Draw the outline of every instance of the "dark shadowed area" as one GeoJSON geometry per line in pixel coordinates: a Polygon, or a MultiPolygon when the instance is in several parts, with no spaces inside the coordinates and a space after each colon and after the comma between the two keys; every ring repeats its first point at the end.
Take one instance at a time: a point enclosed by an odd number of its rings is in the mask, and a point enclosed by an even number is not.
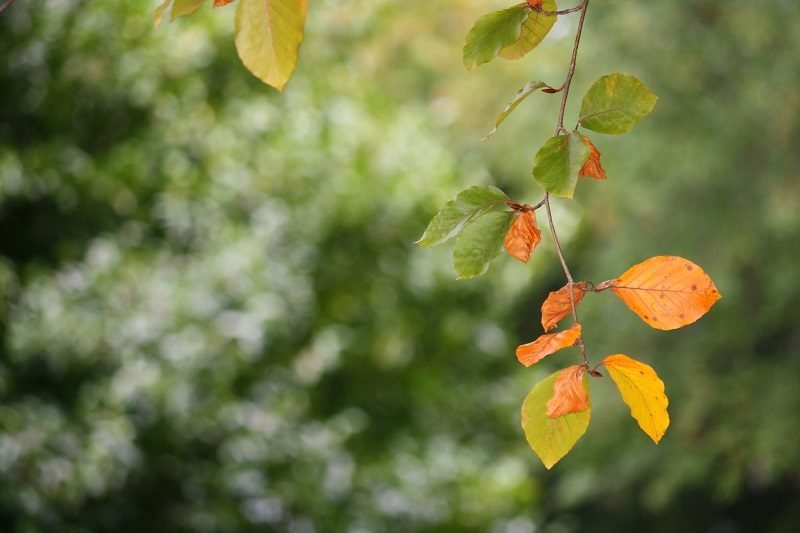
{"type": "Polygon", "coordinates": [[[639,430],[609,379],[592,380],[592,424],[572,452],[549,472],[531,451],[519,425],[519,406],[533,384],[579,359],[575,349],[565,350],[528,369],[517,363],[513,348],[541,334],[539,305],[565,281],[548,234],[527,266],[503,255],[480,279],[455,281],[451,244],[428,250],[413,245],[439,207],[468,185],[495,184],[522,202],[536,203],[543,193],[530,175],[533,155],[554,130],[559,97],[533,94],[486,143],[481,141],[508,100],[528,81],[563,82],[577,19],[563,16],[542,45],[521,61],[496,61],[467,73],[460,58],[465,34],[479,15],[510,4],[492,0],[312,0],[298,70],[282,94],[262,84],[239,63],[233,44],[233,5],[152,28],[153,1],[17,0],[0,17],[0,532],[179,531],[315,531],[670,532],[795,532],[800,528],[800,309],[800,35],[798,2],[592,0],[566,120],[574,125],[581,97],[598,76],[611,72],[634,73],[661,98],[653,113],[628,136],[592,135],[610,179],[581,181],[574,200],[553,202],[564,251],[577,278],[599,283],[654,255],[681,255],[704,267],[724,296],[700,322],[673,332],[652,330],[609,293],[587,295],[580,308],[590,361],[621,352],[651,364],[667,384],[671,425],[658,447],[639,430]]]}

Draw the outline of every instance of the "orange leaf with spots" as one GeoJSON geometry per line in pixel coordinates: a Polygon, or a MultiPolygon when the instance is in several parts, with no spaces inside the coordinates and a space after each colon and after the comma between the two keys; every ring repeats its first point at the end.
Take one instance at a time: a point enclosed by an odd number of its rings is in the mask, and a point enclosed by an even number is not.
{"type": "Polygon", "coordinates": [[[510,255],[523,262],[527,263],[533,251],[541,240],[541,232],[538,228],[535,213],[532,209],[528,208],[519,212],[511,227],[506,235],[504,242],[504,246],[510,255]]]}
{"type": "Polygon", "coordinates": [[[235,0],[214,0],[213,8],[214,6],[215,8],[224,6],[234,1],[235,0]]]}
{"type": "Polygon", "coordinates": [[[600,290],[609,288],[634,312],[648,324],[656,329],[671,330],[693,323],[706,313],[722,297],[712,280],[699,266],[688,260],[677,256],[656,256],[632,267],[616,280],[607,281],[596,288],[600,290]]]}
{"type": "Polygon", "coordinates": [[[587,136],[581,136],[584,141],[590,150],[590,156],[579,172],[579,177],[583,178],[606,179],[607,175],[600,162],[600,153],[587,136]]]}
{"type": "MultiPolygon", "coordinates": [[[[569,284],[556,291],[550,292],[541,309],[542,314],[542,318],[541,322],[545,332],[552,330],[557,326],[557,323],[572,312],[572,304],[569,293],[569,284]]],[[[586,282],[578,282],[573,285],[572,291],[575,306],[579,305],[585,294],[584,289],[586,286],[586,282]]]]}
{"type": "Polygon", "coordinates": [[[516,350],[516,355],[519,361],[524,365],[528,367],[536,363],[545,357],[554,353],[560,350],[574,345],[581,335],[581,324],[575,323],[570,329],[555,333],[542,335],[534,341],[530,343],[518,346],[516,350]]]}
{"type": "Polygon", "coordinates": [[[630,408],[632,417],[637,420],[640,428],[657,444],[665,433],[670,421],[667,410],[668,398],[664,393],[665,386],[652,367],[622,354],[615,354],[605,358],[601,364],[605,366],[610,376],[617,386],[623,400],[630,408]]]}
{"type": "Polygon", "coordinates": [[[581,365],[573,365],[562,371],[555,380],[553,398],[546,403],[547,409],[546,416],[552,419],[569,414],[581,412],[586,410],[590,407],[589,398],[589,393],[587,389],[588,384],[585,374],[586,367],[581,365]]]}

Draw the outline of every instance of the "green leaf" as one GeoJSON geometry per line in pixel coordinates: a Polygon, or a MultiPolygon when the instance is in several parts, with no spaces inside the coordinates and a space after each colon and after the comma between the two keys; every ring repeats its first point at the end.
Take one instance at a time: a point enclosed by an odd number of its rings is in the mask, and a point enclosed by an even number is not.
{"type": "Polygon", "coordinates": [[[483,140],[487,140],[496,132],[498,128],[511,113],[531,94],[540,89],[546,89],[552,91],[556,91],[541,81],[532,81],[527,84],[521,89],[516,94],[511,102],[507,104],[503,111],[499,115],[496,120],[495,127],[485,136],[483,140]]]}
{"type": "Polygon", "coordinates": [[[501,251],[504,239],[513,222],[515,212],[511,211],[500,211],[494,210],[476,218],[466,225],[457,240],[454,252],[454,263],[457,279],[467,279],[484,274],[488,269],[489,264],[501,251]]]}
{"type": "Polygon", "coordinates": [[[501,50],[516,42],[521,36],[521,27],[528,17],[530,9],[525,3],[485,15],[478,20],[468,34],[463,51],[463,59],[465,67],[469,70],[482,64],[492,61],[501,50]]]}
{"type": "Polygon", "coordinates": [[[179,17],[193,14],[206,0],[174,0],[173,7],[171,13],[171,20],[174,20],[179,17]]]}
{"type": "Polygon", "coordinates": [[[299,47],[303,39],[303,33],[307,12],[307,0],[240,0],[235,17],[235,43],[239,57],[248,70],[264,82],[282,91],[293,72],[296,66],[299,47]]]}
{"type": "MultiPolygon", "coordinates": [[[[588,410],[562,416],[552,419],[546,416],[547,403],[554,395],[554,386],[560,371],[546,378],[533,387],[525,399],[521,411],[521,422],[527,440],[532,449],[542,461],[548,470],[570,451],[579,438],[586,432],[591,416],[591,405],[588,410]]],[[[588,393],[588,378],[584,375],[584,386],[588,393]]]]}
{"type": "MultiPolygon", "coordinates": [[[[501,58],[512,60],[520,59],[539,45],[551,29],[555,22],[557,17],[556,15],[548,15],[529,9],[529,15],[521,27],[520,35],[516,41],[502,49],[498,54],[501,58]]],[[[551,12],[558,10],[555,0],[545,0],[541,5],[542,11],[551,12]]],[[[527,4],[520,4],[526,7],[527,4]]]]}
{"type": "Polygon", "coordinates": [[[544,189],[551,194],[572,199],[580,170],[589,158],[591,153],[590,149],[577,132],[573,132],[569,134],[552,137],[542,146],[534,158],[533,169],[534,178],[544,189]]]}
{"type": "Polygon", "coordinates": [[[630,131],[652,111],[658,99],[642,82],[633,76],[626,74],[616,73],[601,77],[594,83],[584,97],[580,113],[579,124],[583,127],[600,133],[611,134],[622,134],[630,131]]]}
{"type": "Polygon", "coordinates": [[[442,243],[457,235],[467,223],[485,213],[492,208],[503,204],[508,198],[504,192],[494,186],[474,186],[459,193],[454,200],[447,203],[433,218],[422,236],[416,243],[422,246],[431,247],[442,243]]]}

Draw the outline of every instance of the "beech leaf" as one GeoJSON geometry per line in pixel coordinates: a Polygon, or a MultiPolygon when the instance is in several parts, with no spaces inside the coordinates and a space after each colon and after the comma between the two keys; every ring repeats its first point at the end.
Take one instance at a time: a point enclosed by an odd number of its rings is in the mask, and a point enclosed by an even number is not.
{"type": "MultiPolygon", "coordinates": [[[[528,16],[523,23],[521,27],[519,37],[511,44],[500,50],[497,55],[505,59],[512,60],[516,60],[522,58],[540,44],[549,32],[556,21],[557,16],[543,13],[540,11],[551,12],[558,10],[555,0],[545,0],[536,4],[540,7],[541,11],[528,9],[526,4],[519,4],[528,10],[528,16]]],[[[530,6],[530,1],[526,3],[530,6]]]]}
{"type": "Polygon", "coordinates": [[[468,33],[463,51],[463,62],[468,71],[473,68],[492,61],[502,49],[516,42],[520,37],[522,25],[528,17],[530,9],[527,5],[522,4],[488,14],[479,18],[468,33]]]}
{"type": "Polygon", "coordinates": [[[561,416],[584,411],[590,407],[588,384],[588,379],[586,375],[586,367],[582,365],[573,365],[559,373],[554,385],[554,395],[547,403],[547,417],[553,419],[561,416]]]}
{"type": "Polygon", "coordinates": [[[555,382],[562,372],[556,372],[533,387],[524,400],[521,411],[521,423],[528,443],[547,469],[551,468],[572,449],[574,445],[585,432],[588,427],[591,416],[591,406],[583,411],[552,418],[547,416],[547,403],[553,398],[555,382]]]}
{"type": "Polygon", "coordinates": [[[533,81],[526,84],[523,88],[518,91],[511,102],[510,101],[498,116],[495,123],[495,127],[483,138],[484,141],[488,140],[497,130],[498,128],[505,120],[528,96],[541,89],[545,89],[554,90],[542,81],[533,81]]]}
{"type": "Polygon", "coordinates": [[[600,363],[606,367],[610,376],[617,386],[623,400],[630,408],[632,417],[637,421],[641,429],[657,444],[665,433],[670,421],[667,409],[668,399],[664,393],[665,386],[652,367],[622,354],[609,355],[600,363]]]}
{"type": "Polygon", "coordinates": [[[178,17],[192,15],[206,0],[164,0],[156,9],[154,13],[154,25],[158,27],[161,23],[166,12],[171,9],[170,14],[170,20],[174,20],[178,17]]]}
{"type": "Polygon", "coordinates": [[[580,134],[573,132],[567,135],[561,135],[550,138],[538,151],[533,162],[533,176],[545,191],[557,196],[572,198],[577,182],[579,173],[592,153],[580,134]]]}
{"type": "Polygon", "coordinates": [[[451,201],[446,204],[433,218],[422,236],[416,243],[421,246],[430,247],[440,244],[458,235],[467,223],[494,208],[503,205],[508,198],[504,192],[494,186],[473,186],[461,192],[451,201]]]}
{"type": "MultiPolygon", "coordinates": [[[[541,309],[542,317],[541,322],[545,332],[549,331],[555,328],[560,320],[572,313],[572,304],[569,293],[569,283],[557,291],[550,292],[541,309]]],[[[576,308],[582,300],[585,294],[583,289],[587,286],[586,282],[576,282],[573,286],[573,297],[576,308]]]]}
{"type": "Polygon", "coordinates": [[[213,7],[216,8],[224,6],[234,1],[235,0],[214,0],[214,2],[213,7]]]}
{"type": "Polygon", "coordinates": [[[586,94],[582,102],[579,121],[580,126],[600,133],[611,134],[620,134],[629,132],[652,111],[658,99],[642,82],[633,76],[626,74],[616,73],[603,76],[595,81],[586,94]]]}
{"type": "Polygon", "coordinates": [[[484,214],[468,223],[461,232],[456,242],[454,253],[454,263],[457,279],[467,279],[484,274],[488,269],[490,262],[500,253],[504,239],[513,221],[514,211],[499,211],[495,210],[484,214]]]}
{"type": "Polygon", "coordinates": [[[520,363],[528,367],[538,362],[545,357],[565,348],[572,347],[581,336],[581,324],[575,323],[569,329],[556,333],[543,335],[530,343],[518,346],[516,350],[516,355],[520,363]]]}
{"type": "Polygon", "coordinates": [[[588,136],[582,136],[582,138],[590,150],[590,156],[579,172],[579,177],[582,178],[607,179],[607,175],[600,162],[600,153],[591,141],[588,136]]]}
{"type": "Polygon", "coordinates": [[[664,330],[676,329],[692,323],[704,315],[722,297],[711,278],[697,265],[687,259],[675,256],[656,256],[634,266],[617,279],[608,281],[598,286],[598,289],[610,288],[629,308],[653,328],[664,330]]]}
{"type": "Polygon", "coordinates": [[[296,66],[299,48],[303,38],[303,33],[307,12],[307,0],[239,0],[235,21],[235,43],[238,55],[243,63],[250,72],[267,84],[281,91],[291,76],[296,66]]]}
{"type": "Polygon", "coordinates": [[[533,251],[541,240],[541,232],[538,228],[535,212],[531,209],[517,213],[513,222],[504,240],[504,247],[510,255],[525,263],[528,262],[533,251]]]}

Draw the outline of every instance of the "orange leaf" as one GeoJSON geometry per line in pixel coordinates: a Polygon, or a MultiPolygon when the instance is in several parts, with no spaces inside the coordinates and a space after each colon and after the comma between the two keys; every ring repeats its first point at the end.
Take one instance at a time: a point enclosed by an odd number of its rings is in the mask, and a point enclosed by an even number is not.
{"type": "Polygon", "coordinates": [[[532,7],[540,6],[542,4],[544,0],[527,0],[528,5],[532,7]]]}
{"type": "Polygon", "coordinates": [[[606,179],[607,175],[600,162],[600,153],[587,136],[581,136],[584,141],[590,150],[590,156],[579,172],[579,177],[585,178],[606,179]]]}
{"type": "Polygon", "coordinates": [[[235,0],[214,0],[213,8],[214,7],[215,8],[224,6],[234,1],[235,0]]]}
{"type": "Polygon", "coordinates": [[[693,323],[707,312],[722,297],[712,280],[699,266],[688,260],[677,256],[656,256],[630,268],[619,278],[602,284],[597,288],[609,288],[634,312],[648,324],[656,329],[671,330],[693,323]]]}
{"type": "Polygon", "coordinates": [[[547,401],[547,409],[546,416],[553,419],[569,414],[576,413],[584,411],[590,407],[589,400],[589,394],[584,381],[586,367],[581,365],[574,365],[567,368],[560,373],[556,379],[554,386],[554,394],[551,400],[547,401]]]}
{"type": "Polygon", "coordinates": [[[608,371],[610,376],[617,386],[624,402],[630,407],[632,417],[637,420],[640,428],[657,444],[665,433],[670,421],[667,408],[669,402],[665,393],[665,386],[652,367],[622,354],[616,354],[606,357],[601,363],[608,371]]]}
{"type": "Polygon", "coordinates": [[[545,357],[565,348],[572,346],[581,337],[581,324],[575,323],[567,330],[556,333],[542,335],[534,341],[530,343],[518,346],[516,350],[516,355],[519,361],[524,365],[528,367],[536,363],[545,357]]]}
{"type": "MultiPolygon", "coordinates": [[[[572,304],[569,294],[569,284],[556,291],[550,292],[541,309],[542,314],[542,318],[541,322],[545,332],[549,331],[555,328],[558,322],[571,313],[572,309],[572,304]]],[[[578,282],[573,285],[573,295],[574,303],[576,308],[586,293],[582,290],[586,287],[586,282],[578,282]]]]}
{"type": "Polygon", "coordinates": [[[541,240],[541,232],[538,228],[534,211],[530,209],[519,212],[511,227],[506,235],[504,242],[504,246],[510,255],[523,262],[527,263],[533,251],[541,240]]]}

